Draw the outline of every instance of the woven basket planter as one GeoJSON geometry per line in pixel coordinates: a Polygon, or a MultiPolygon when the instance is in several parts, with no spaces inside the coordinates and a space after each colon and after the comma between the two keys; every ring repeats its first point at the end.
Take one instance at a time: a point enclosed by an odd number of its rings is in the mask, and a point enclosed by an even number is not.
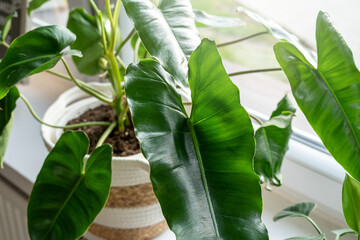
{"type": "MultiPolygon", "coordinates": [[[[115,240],[142,240],[154,238],[168,228],[161,211],[160,206],[153,192],[149,174],[150,170],[148,162],[141,153],[125,157],[113,157],[112,166],[112,181],[110,195],[105,207],[89,228],[90,233],[102,239],[115,240]]],[[[94,108],[102,104],[96,99],[88,96],[77,88],[71,88],[60,96],[56,102],[49,107],[44,117],[45,122],[56,125],[64,125],[70,120],[79,116],[89,109],[94,108]]],[[[50,151],[52,149],[62,133],[62,129],[55,129],[42,125],[41,131],[45,144],[50,151]]],[[[92,84],[93,87],[105,92],[109,92],[109,84],[92,84]]]]}

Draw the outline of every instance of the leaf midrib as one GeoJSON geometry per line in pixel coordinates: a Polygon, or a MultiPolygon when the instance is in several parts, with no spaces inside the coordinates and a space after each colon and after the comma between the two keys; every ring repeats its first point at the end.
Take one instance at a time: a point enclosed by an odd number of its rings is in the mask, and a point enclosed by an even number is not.
{"type": "Polygon", "coordinates": [[[85,174],[86,173],[82,172],[80,177],[76,183],[72,190],[63,204],[52,221],[50,226],[42,239],[43,240],[47,239],[48,234],[52,231],[52,229],[54,226],[63,209],[64,209],[68,202],[71,198],[81,182],[82,182],[85,176],[85,174]]]}
{"type": "Polygon", "coordinates": [[[52,58],[56,58],[54,57],[58,56],[62,54],[51,54],[49,55],[41,56],[29,59],[23,60],[19,62],[14,63],[1,70],[0,73],[1,74],[8,69],[13,67],[19,65],[29,62],[41,59],[52,58]]]}
{"type": "Polygon", "coordinates": [[[323,80],[326,85],[330,91],[333,97],[338,104],[341,110],[341,112],[344,116],[346,120],[347,121],[345,121],[350,128],[351,130],[351,132],[356,141],[358,149],[360,149],[360,145],[359,140],[356,135],[353,127],[348,117],[346,112],[345,112],[343,107],[341,103],[339,101],[335,93],[329,84],[327,80],[320,70],[318,69],[316,69],[320,76],[323,80]]]}
{"type": "Polygon", "coordinates": [[[207,201],[210,213],[212,219],[215,232],[217,238],[220,239],[220,237],[219,230],[217,225],[215,213],[213,207],[213,206],[210,195],[204,167],[202,158],[199,147],[198,139],[197,139],[195,130],[192,122],[192,118],[191,117],[188,121],[188,125],[190,132],[191,138],[192,138],[196,154],[198,160],[199,168],[203,185],[206,196],[207,201]]]}

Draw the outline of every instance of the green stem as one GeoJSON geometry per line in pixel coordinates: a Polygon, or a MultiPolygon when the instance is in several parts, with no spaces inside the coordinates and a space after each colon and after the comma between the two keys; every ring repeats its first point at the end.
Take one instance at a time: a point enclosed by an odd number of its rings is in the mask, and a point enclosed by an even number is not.
{"type": "Polygon", "coordinates": [[[119,130],[120,132],[124,131],[125,127],[125,124],[124,123],[126,120],[127,115],[128,107],[127,103],[126,103],[119,116],[118,119],[119,130]]]}
{"type": "Polygon", "coordinates": [[[263,72],[280,71],[283,69],[279,68],[269,68],[267,69],[260,69],[252,70],[244,71],[236,72],[228,74],[229,77],[241,75],[255,73],[263,72]]]}
{"type": "MultiPolygon", "coordinates": [[[[91,88],[84,83],[75,78],[75,77],[71,71],[66,61],[62,56],[61,59],[69,75],[71,80],[82,90],[92,96],[93,96],[109,105],[113,106],[113,101],[108,98],[101,93],[96,90],[91,88]]],[[[57,73],[57,76],[61,76],[62,74],[57,73]]]]}
{"type": "Polygon", "coordinates": [[[233,41],[222,43],[217,45],[218,48],[234,44],[250,39],[261,35],[269,33],[266,31],[263,32],[261,32],[250,35],[233,41]]]}
{"type": "Polygon", "coordinates": [[[108,126],[112,124],[108,122],[90,122],[75,124],[64,126],[59,126],[46,123],[43,121],[41,119],[35,112],[28,100],[21,94],[20,93],[20,97],[24,102],[27,106],[30,112],[35,119],[42,124],[48,126],[48,127],[66,129],[73,129],[80,128],[86,126],[108,126]]]}
{"type": "Polygon", "coordinates": [[[102,146],[105,141],[110,134],[116,126],[116,121],[114,122],[112,122],[104,132],[101,136],[96,145],[96,148],[102,146]]]}
{"type": "Polygon", "coordinates": [[[109,61],[111,68],[111,73],[113,78],[114,88],[117,96],[121,96],[122,88],[120,83],[124,81],[124,77],[120,74],[119,68],[115,55],[112,53],[106,55],[109,61]]]}
{"type": "Polygon", "coordinates": [[[11,47],[10,46],[9,44],[4,41],[2,41],[1,44],[7,48],[11,47]]]}
{"type": "Polygon", "coordinates": [[[250,114],[249,113],[250,118],[251,118],[257,122],[258,124],[262,125],[263,123],[260,119],[250,114]]]}
{"type": "Polygon", "coordinates": [[[89,0],[90,3],[95,12],[98,17],[100,21],[101,29],[101,34],[102,36],[103,48],[105,54],[107,50],[107,45],[105,29],[103,20],[102,13],[99,9],[96,4],[93,0],[89,0]]]}
{"type": "Polygon", "coordinates": [[[118,55],[120,52],[123,46],[133,37],[136,32],[137,31],[133,28],[132,30],[127,36],[121,43],[117,49],[116,51],[116,55],[118,55]]]}
{"type": "MultiPolygon", "coordinates": [[[[103,93],[91,87],[84,82],[78,79],[75,80],[80,84],[82,88],[86,88],[89,92],[90,91],[94,92],[103,98],[102,99],[98,99],[110,105],[112,105],[112,103],[113,101],[103,93]]],[[[46,70],[46,72],[64,79],[72,81],[72,79],[70,76],[51,70],[46,70]]]]}
{"type": "Polygon", "coordinates": [[[323,233],[316,223],[309,217],[307,215],[305,218],[311,223],[319,234],[323,234],[323,233]]]}
{"type": "Polygon", "coordinates": [[[127,69],[126,68],[125,64],[121,58],[117,55],[116,58],[121,68],[122,67],[123,69],[127,69]]]}

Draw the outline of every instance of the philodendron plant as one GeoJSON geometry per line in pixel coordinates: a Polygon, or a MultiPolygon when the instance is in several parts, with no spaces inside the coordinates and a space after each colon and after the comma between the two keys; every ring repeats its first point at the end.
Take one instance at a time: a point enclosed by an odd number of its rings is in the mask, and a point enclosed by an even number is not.
{"type": "MultiPolygon", "coordinates": [[[[300,108],[315,131],[322,140],[325,146],[336,160],[347,172],[343,185],[342,197],[343,211],[347,224],[352,229],[344,229],[333,231],[337,239],[346,234],[357,234],[360,240],[360,129],[359,125],[360,113],[360,73],[355,64],[352,52],[342,37],[331,23],[327,14],[320,12],[317,19],[316,31],[317,53],[317,67],[313,66],[295,46],[286,41],[277,43],[274,48],[277,59],[287,76],[289,80],[293,94],[300,108]]],[[[306,217],[316,228],[318,235],[292,238],[293,239],[326,239],[325,235],[308,216],[311,210],[316,206],[312,203],[300,203],[285,209],[276,216],[274,220],[295,216],[306,217]]]]}
{"type": "MultiPolygon", "coordinates": [[[[43,124],[56,128],[71,129],[91,125],[108,126],[88,160],[84,163],[83,159],[88,150],[89,141],[84,133],[79,131],[64,133],[46,159],[34,185],[28,207],[28,227],[31,239],[76,239],[86,231],[106,202],[109,192],[111,180],[111,146],[102,144],[114,127],[122,131],[130,121],[128,112],[130,107],[143,152],[150,162],[152,183],[169,226],[179,239],[268,239],[267,231],[261,220],[262,205],[260,179],[253,169],[253,158],[255,151],[254,133],[249,116],[240,104],[239,93],[228,77],[214,43],[208,40],[201,40],[195,25],[195,17],[190,2],[185,0],[163,0],[156,6],[149,0],[122,0],[126,13],[134,21],[134,30],[122,40],[118,24],[120,0],[116,1],[114,7],[106,0],[106,11],[101,11],[93,1],[89,0],[95,12],[95,17],[80,9],[75,9],[70,12],[67,28],[56,26],[41,27],[28,32],[8,44],[4,40],[11,24],[11,16],[2,29],[2,45],[9,47],[0,65],[0,158],[2,162],[12,122],[12,113],[19,97],[24,101],[35,118],[43,124]],[[82,90],[106,104],[113,107],[117,115],[116,122],[90,122],[65,126],[55,126],[44,122],[36,115],[29,102],[14,85],[26,77],[43,71],[72,81],[82,90]],[[109,80],[113,95],[108,95],[76,78],[69,68],[65,55],[72,55],[76,66],[81,73],[92,75],[100,74],[109,80]],[[151,58],[126,68],[118,53],[130,38],[134,46],[136,63],[139,56],[151,58]],[[184,109],[181,96],[188,97],[191,90],[192,109],[190,116],[184,109]],[[50,70],[60,61],[64,64],[67,75],[50,70]],[[168,194],[175,197],[168,202],[168,194]]],[[[262,177],[262,181],[279,185],[281,180],[278,173],[291,131],[290,125],[294,110],[284,97],[270,120],[260,127],[257,139],[264,142],[262,152],[257,148],[259,163],[256,170],[262,177]],[[280,150],[276,157],[273,148],[280,150]]],[[[199,21],[222,26],[238,24],[238,19],[222,18],[204,14],[199,21]]],[[[29,12],[47,1],[35,0],[30,3],[29,12]]]]}

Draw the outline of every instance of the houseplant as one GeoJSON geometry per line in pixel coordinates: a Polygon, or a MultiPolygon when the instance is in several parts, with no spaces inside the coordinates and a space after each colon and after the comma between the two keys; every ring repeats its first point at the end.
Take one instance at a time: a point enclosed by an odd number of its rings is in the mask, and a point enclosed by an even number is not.
{"type": "MultiPolygon", "coordinates": [[[[180,239],[192,236],[199,238],[232,238],[241,236],[247,239],[267,239],[266,230],[260,221],[261,205],[261,196],[259,196],[259,180],[252,169],[252,159],[254,152],[253,130],[247,114],[239,104],[239,99],[237,91],[230,83],[229,79],[221,64],[220,58],[213,43],[205,39],[189,59],[189,75],[193,103],[192,114],[188,117],[182,105],[180,96],[177,92],[179,86],[186,90],[187,80],[187,68],[177,71],[172,68],[177,67],[184,67],[184,63],[178,66],[179,60],[184,59],[176,46],[170,62],[167,54],[155,52],[150,55],[157,57],[159,61],[149,60],[140,61],[139,65],[132,65],[127,72],[128,79],[126,88],[135,123],[144,152],[153,164],[152,169],[153,183],[159,199],[163,202],[163,210],[168,219],[169,223],[180,239]],[[164,165],[164,159],[154,155],[152,146],[159,146],[159,150],[172,161],[167,161],[164,165]],[[164,199],[164,192],[166,188],[176,196],[173,201],[168,203],[164,199]],[[243,200],[241,209],[235,209],[233,193],[243,200]],[[175,143],[175,149],[165,147],[161,138],[175,143]],[[206,228],[202,228],[196,217],[192,218],[194,213],[199,213],[206,228]],[[153,97],[147,94],[149,89],[155,89],[159,94],[153,97]],[[219,188],[224,186],[228,197],[224,200],[219,188]],[[251,182],[252,188],[247,187],[242,181],[244,177],[251,182]],[[251,204],[242,196],[245,191],[251,199],[251,204]],[[213,156],[223,160],[222,164],[212,161],[213,156]],[[180,203],[183,208],[171,208],[172,204],[180,203]],[[155,106],[163,110],[159,113],[151,110],[155,106]],[[181,164],[175,156],[184,161],[190,159],[187,164],[181,164]],[[169,168],[175,170],[176,175],[167,174],[169,168]],[[157,131],[143,131],[149,126],[157,131]],[[170,179],[169,185],[160,187],[166,183],[165,179],[170,179]],[[225,154],[221,158],[216,154],[221,152],[225,154]],[[138,84],[138,82],[147,83],[146,87],[138,84]],[[215,76],[211,76],[209,69],[213,70],[215,76]],[[210,81],[217,76],[220,81],[210,81]],[[224,131],[219,133],[219,127],[223,127],[224,131]],[[233,223],[227,219],[231,214],[233,223]],[[253,222],[250,226],[243,221],[253,222]],[[239,189],[245,190],[239,196],[239,189]],[[144,115],[151,123],[145,122],[144,115]],[[201,122],[208,114],[209,118],[201,122]],[[214,132],[218,133],[218,138],[214,136],[214,132]],[[241,180],[233,184],[234,179],[241,180]],[[193,179],[197,184],[189,183],[193,179]],[[209,182],[209,187],[202,183],[209,182]],[[208,94],[210,88],[215,90],[208,94]],[[239,142],[231,141],[239,138],[239,142]],[[166,125],[159,124],[162,120],[166,125]],[[214,146],[212,149],[205,146],[214,146]],[[236,117],[242,121],[237,122],[236,117]],[[164,130],[176,130],[169,132],[164,130]],[[183,194],[179,189],[184,190],[183,194]]],[[[82,146],[71,150],[76,153],[80,167],[76,169],[82,169],[82,159],[86,152],[86,140],[82,134],[69,132],[60,139],[58,144],[48,157],[49,162],[53,159],[58,160],[59,154],[71,146],[82,146]]],[[[105,146],[95,152],[91,162],[100,163],[106,162],[103,167],[109,169],[109,161],[96,161],[100,156],[100,151],[109,153],[109,148],[105,146]]],[[[128,15],[134,8],[133,17],[142,10],[147,13],[149,8],[135,8],[132,4],[137,1],[124,1],[127,5],[128,15]]],[[[8,92],[5,103],[13,103],[17,93],[15,89],[8,92]]],[[[143,24],[138,22],[136,26],[145,46],[147,39],[141,31],[143,24]]],[[[171,53],[175,45],[171,45],[161,49],[171,53]]],[[[43,169],[44,174],[49,173],[51,166],[45,165],[43,169]]],[[[69,232],[75,232],[63,227],[58,233],[69,232]]],[[[13,104],[9,104],[6,109],[12,109],[13,104]]],[[[89,91],[94,91],[83,85],[89,91]]],[[[104,176],[110,176],[108,171],[104,176]]],[[[102,190],[107,187],[99,186],[102,190]]],[[[146,49],[152,51],[151,46],[146,49]]],[[[101,196],[107,195],[104,191],[101,196]]],[[[84,230],[86,226],[79,227],[84,230]]],[[[81,232],[76,232],[77,237],[81,232]]]]}
{"type": "MultiPolygon", "coordinates": [[[[121,43],[117,45],[118,30],[116,26],[120,1],[118,1],[112,14],[109,1],[107,14],[111,25],[110,33],[108,35],[105,28],[105,19],[102,12],[91,2],[97,14],[95,18],[79,10],[72,11],[72,15],[95,25],[94,32],[98,26],[101,34],[97,36],[103,45],[100,49],[104,54],[108,64],[103,64],[105,59],[91,58],[95,55],[77,61],[80,70],[85,65],[95,66],[99,59],[102,65],[95,67],[103,67],[107,71],[115,93],[112,99],[101,91],[76,79],[71,72],[66,61],[61,55],[70,54],[80,56],[79,52],[74,50],[63,52],[64,48],[75,42],[72,46],[83,47],[82,51],[85,56],[90,51],[99,50],[98,46],[86,46],[80,43],[76,43],[74,35],[66,29],[56,26],[42,27],[29,32],[16,40],[11,44],[2,62],[2,84],[1,88],[3,116],[4,122],[2,132],[3,140],[6,141],[6,134],[10,126],[10,116],[17,98],[21,97],[30,108],[35,117],[39,119],[34,113],[25,97],[19,94],[14,84],[25,77],[45,70],[56,75],[71,79],[82,90],[116,109],[118,116],[118,121],[110,123],[106,122],[94,122],[65,126],[51,126],[69,129],[89,125],[103,125],[108,126],[107,134],[117,126],[119,130],[123,130],[128,119],[126,102],[121,84],[123,78],[124,66],[119,66],[122,62],[115,55],[121,47],[121,43]],[[61,59],[68,72],[69,76],[64,76],[49,70],[61,59]]],[[[98,212],[103,206],[107,197],[110,181],[109,147],[105,146],[94,151],[87,162],[86,171],[82,171],[84,165],[82,159],[86,153],[87,139],[82,133],[64,133],[47,158],[35,184],[29,205],[29,230],[32,238],[55,236],[62,238],[70,239],[80,235],[94,219],[98,212]],[[84,222],[77,223],[76,220],[65,222],[73,213],[73,209],[80,209],[86,198],[100,199],[87,202],[84,211],[78,214],[80,218],[87,216],[84,222]],[[49,206],[39,205],[38,202],[50,197],[49,202],[57,198],[57,204],[49,206]],[[97,175],[102,175],[103,180],[99,183],[95,180],[97,175]],[[80,203],[75,199],[80,195],[80,203]],[[58,223],[64,228],[59,230],[58,223]],[[62,168],[60,176],[56,174],[62,168]],[[97,165],[96,170],[90,167],[97,165]],[[93,202],[97,202],[96,207],[93,206],[93,202]],[[61,154],[66,160],[60,159],[61,154]],[[75,167],[72,161],[77,162],[75,167]],[[44,220],[44,211],[47,219],[44,220]]],[[[192,33],[191,39],[183,39],[177,40],[169,25],[172,15],[165,16],[170,19],[164,20],[162,15],[153,5],[146,1],[137,5],[141,7],[133,9],[134,5],[132,1],[124,1],[126,8],[130,13],[144,16],[151,10],[154,19],[158,20],[157,24],[136,23],[135,28],[146,30],[157,28],[157,32],[163,32],[172,38],[159,47],[151,45],[158,38],[145,31],[139,31],[140,38],[150,54],[158,59],[168,71],[178,75],[177,80],[177,86],[186,94],[187,90],[186,73],[186,59],[200,41],[195,28],[190,4],[183,1],[182,7],[186,7],[190,13],[183,16],[188,25],[183,28],[189,33],[192,33]],[[178,47],[179,41],[183,44],[182,48],[178,47]]],[[[173,1],[163,1],[159,8],[165,12],[179,2],[173,1]]],[[[74,32],[80,31],[72,26],[74,32]]],[[[84,71],[89,70],[85,66],[84,71]]]]}

